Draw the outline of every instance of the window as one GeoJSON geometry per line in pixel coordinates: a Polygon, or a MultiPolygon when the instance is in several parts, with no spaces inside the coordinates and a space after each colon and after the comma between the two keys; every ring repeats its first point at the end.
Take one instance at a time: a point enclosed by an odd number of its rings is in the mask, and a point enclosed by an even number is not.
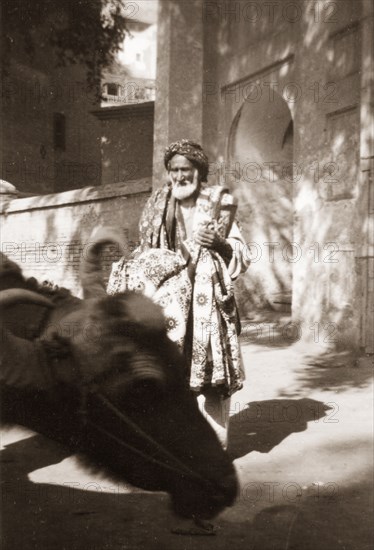
{"type": "Polygon", "coordinates": [[[106,86],[106,91],[107,95],[116,96],[120,95],[119,94],[119,88],[118,84],[114,83],[107,83],[106,86]]]}
{"type": "Polygon", "coordinates": [[[64,114],[60,113],[54,113],[53,118],[53,135],[54,149],[57,150],[65,151],[66,147],[66,118],[64,114]]]}

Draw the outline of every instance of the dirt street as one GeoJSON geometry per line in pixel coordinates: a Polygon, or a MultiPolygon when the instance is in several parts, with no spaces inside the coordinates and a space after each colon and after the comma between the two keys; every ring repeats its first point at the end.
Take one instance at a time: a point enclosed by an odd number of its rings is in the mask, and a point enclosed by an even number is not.
{"type": "Polygon", "coordinates": [[[66,449],[43,437],[18,427],[3,430],[1,460],[2,504],[2,550],[123,550],[127,549],[216,550],[370,550],[373,546],[372,516],[373,452],[373,392],[371,383],[372,357],[358,359],[347,354],[327,354],[317,343],[307,348],[299,343],[291,345],[283,340],[252,340],[248,338],[242,342],[247,378],[244,388],[232,398],[229,444],[241,482],[241,490],[235,505],[216,518],[216,536],[184,536],[172,534],[171,529],[179,523],[168,508],[168,495],[148,493],[129,486],[118,486],[94,473],[86,472],[66,449]]]}

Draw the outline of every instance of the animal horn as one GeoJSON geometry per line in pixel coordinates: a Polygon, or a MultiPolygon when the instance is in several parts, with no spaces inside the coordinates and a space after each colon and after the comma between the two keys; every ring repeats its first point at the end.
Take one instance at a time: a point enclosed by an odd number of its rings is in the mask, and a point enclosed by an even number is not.
{"type": "Polygon", "coordinates": [[[90,241],[84,251],[80,267],[80,278],[83,290],[83,294],[84,298],[88,298],[102,296],[106,295],[101,268],[99,254],[103,247],[108,244],[117,244],[123,253],[124,248],[124,244],[116,229],[107,227],[98,229],[92,233],[90,241]]]}
{"type": "Polygon", "coordinates": [[[49,307],[53,307],[53,303],[47,298],[35,292],[29,291],[30,290],[15,288],[17,289],[8,289],[0,291],[0,308],[5,308],[17,303],[30,303],[43,305],[49,307]]]}

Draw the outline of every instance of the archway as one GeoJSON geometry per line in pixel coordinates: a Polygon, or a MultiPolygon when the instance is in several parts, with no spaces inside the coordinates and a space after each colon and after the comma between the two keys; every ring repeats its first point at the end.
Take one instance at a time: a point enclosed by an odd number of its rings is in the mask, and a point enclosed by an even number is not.
{"type": "Polygon", "coordinates": [[[298,247],[291,244],[293,240],[293,180],[294,176],[293,153],[293,123],[290,110],[285,100],[275,91],[271,99],[264,95],[256,102],[244,102],[233,121],[230,132],[228,154],[230,165],[234,167],[236,176],[231,184],[232,190],[238,200],[239,205],[238,216],[246,242],[250,245],[252,264],[246,275],[239,280],[238,285],[242,307],[242,314],[247,315],[254,309],[268,308],[291,312],[292,267],[298,256],[298,247]]]}

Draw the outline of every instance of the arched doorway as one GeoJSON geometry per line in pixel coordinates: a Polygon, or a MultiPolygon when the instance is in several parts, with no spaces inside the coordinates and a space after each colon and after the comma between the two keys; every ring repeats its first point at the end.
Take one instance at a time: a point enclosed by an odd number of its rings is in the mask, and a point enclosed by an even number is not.
{"type": "Polygon", "coordinates": [[[280,95],[274,92],[272,101],[265,95],[255,102],[244,102],[236,115],[231,127],[229,139],[228,154],[230,166],[235,166],[236,179],[231,184],[232,190],[238,200],[238,216],[246,242],[250,244],[252,264],[248,272],[238,283],[238,290],[242,307],[242,314],[247,315],[254,309],[270,308],[287,312],[291,312],[292,263],[297,260],[297,248],[291,245],[293,238],[293,125],[291,113],[287,103],[280,95]]]}

